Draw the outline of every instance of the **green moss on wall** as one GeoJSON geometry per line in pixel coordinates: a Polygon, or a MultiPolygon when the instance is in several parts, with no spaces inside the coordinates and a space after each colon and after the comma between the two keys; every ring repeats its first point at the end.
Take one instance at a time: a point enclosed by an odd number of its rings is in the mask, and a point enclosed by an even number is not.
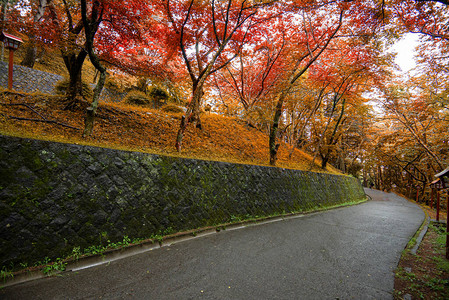
{"type": "Polygon", "coordinates": [[[285,213],[304,211],[363,200],[365,195],[359,181],[350,177],[266,167],[238,165],[227,163],[176,158],[83,146],[62,144],[2,136],[0,140],[0,188],[1,204],[0,243],[3,251],[0,256],[2,265],[21,262],[32,263],[45,257],[55,258],[63,253],[70,253],[75,246],[86,247],[109,241],[114,243],[122,240],[125,235],[131,238],[147,238],[168,231],[172,232],[219,224],[255,216],[259,217],[285,213]]]}

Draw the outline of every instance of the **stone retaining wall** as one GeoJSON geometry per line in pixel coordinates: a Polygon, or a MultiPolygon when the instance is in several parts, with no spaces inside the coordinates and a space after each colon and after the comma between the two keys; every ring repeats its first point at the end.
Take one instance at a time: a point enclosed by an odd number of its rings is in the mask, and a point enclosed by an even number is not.
{"type": "MultiPolygon", "coordinates": [[[[64,79],[63,76],[42,71],[18,65],[13,65],[13,89],[17,91],[27,92],[28,93],[39,92],[47,94],[55,94],[54,88],[58,82],[64,79]]],[[[119,93],[104,87],[100,97],[100,101],[120,102],[125,97],[126,93],[119,93]]],[[[0,86],[6,88],[8,87],[8,63],[0,61],[0,86]]],[[[95,86],[95,84],[91,84],[92,90],[95,86]]]]}
{"type": "Polygon", "coordinates": [[[364,199],[365,194],[358,180],[354,178],[278,168],[186,159],[84,146],[0,136],[0,259],[2,266],[22,262],[32,263],[45,257],[54,258],[71,252],[74,246],[85,247],[102,243],[108,240],[115,242],[122,240],[125,235],[131,238],[146,237],[169,230],[179,231],[228,222],[233,218],[250,215],[261,216],[286,212],[308,210],[317,207],[364,199]]]}
{"type": "MultiPolygon", "coordinates": [[[[17,91],[27,92],[29,93],[36,92],[40,92],[48,94],[54,94],[54,87],[58,81],[60,81],[65,77],[58,75],[41,71],[18,65],[13,65],[13,89],[17,91]]],[[[8,89],[8,63],[0,61],[0,86],[8,89]]]]}

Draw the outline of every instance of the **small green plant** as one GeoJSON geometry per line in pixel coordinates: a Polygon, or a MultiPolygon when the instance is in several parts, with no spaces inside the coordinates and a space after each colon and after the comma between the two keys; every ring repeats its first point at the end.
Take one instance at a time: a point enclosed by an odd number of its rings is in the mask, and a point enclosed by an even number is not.
{"type": "Polygon", "coordinates": [[[173,233],[176,231],[171,227],[167,227],[163,232],[164,235],[168,235],[173,233]]]}
{"type": "Polygon", "coordinates": [[[122,245],[127,246],[130,244],[131,240],[128,236],[124,236],[122,243],[122,245]]]}
{"type": "Polygon", "coordinates": [[[105,249],[106,248],[100,245],[93,245],[83,250],[84,254],[89,255],[94,255],[103,253],[105,249]]]}
{"type": "Polygon", "coordinates": [[[132,240],[132,244],[138,244],[145,240],[144,238],[135,238],[132,240]]]}
{"type": "Polygon", "coordinates": [[[155,240],[159,242],[162,242],[163,240],[163,235],[159,234],[152,234],[150,237],[150,239],[155,240]]]}
{"type": "Polygon", "coordinates": [[[42,272],[46,275],[51,275],[56,272],[61,272],[65,270],[67,265],[67,264],[63,259],[59,258],[54,262],[52,263],[48,263],[43,267],[42,272]]]}
{"type": "Polygon", "coordinates": [[[240,216],[237,216],[231,215],[231,222],[238,222],[242,220],[240,216]]]}
{"type": "Polygon", "coordinates": [[[74,247],[72,251],[71,258],[72,256],[74,260],[78,260],[82,255],[80,247],[78,246],[79,247],[74,247]]]}
{"type": "Polygon", "coordinates": [[[5,281],[9,278],[14,278],[14,277],[13,273],[4,266],[3,267],[0,272],[0,277],[3,282],[7,282],[5,281]]]}

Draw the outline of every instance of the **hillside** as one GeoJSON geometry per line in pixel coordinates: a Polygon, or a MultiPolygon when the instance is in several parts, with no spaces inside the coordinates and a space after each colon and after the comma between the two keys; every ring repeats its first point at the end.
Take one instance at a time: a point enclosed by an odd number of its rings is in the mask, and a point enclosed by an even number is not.
{"type": "MultiPolygon", "coordinates": [[[[2,93],[6,90],[0,90],[0,134],[71,143],[85,144],[111,148],[145,152],[210,160],[214,160],[248,164],[267,165],[269,161],[268,148],[268,137],[258,130],[247,125],[243,120],[213,114],[202,114],[203,131],[189,126],[184,137],[182,153],[177,153],[174,146],[176,136],[182,114],[124,105],[119,103],[100,103],[97,120],[92,136],[87,139],[81,137],[84,121],[84,113],[87,103],[81,104],[72,111],[64,110],[64,98],[56,96],[20,93],[16,94],[2,93]]],[[[325,171],[319,165],[319,159],[311,166],[312,156],[296,149],[290,161],[288,158],[290,147],[282,142],[279,152],[277,165],[281,167],[319,172],[340,173],[330,165],[325,171]]],[[[64,76],[68,75],[59,52],[47,50],[41,53],[34,67],[35,69],[64,76]]],[[[86,82],[93,82],[95,70],[87,58],[83,68],[83,77],[86,82]]],[[[15,52],[15,64],[20,63],[24,54],[24,47],[15,52]]]]}
{"type": "MultiPolygon", "coordinates": [[[[84,119],[84,110],[88,103],[79,104],[74,111],[63,110],[64,106],[64,99],[59,96],[19,94],[12,94],[3,92],[0,97],[0,134],[72,143],[85,144],[111,148],[179,156],[174,147],[175,138],[182,114],[176,113],[171,113],[153,109],[133,107],[120,104],[102,103],[99,108],[97,121],[92,136],[86,139],[81,138],[84,119]]],[[[269,160],[268,153],[268,137],[256,129],[246,125],[244,121],[213,114],[202,114],[203,129],[199,130],[191,126],[187,129],[183,142],[183,148],[182,157],[250,164],[267,165],[269,160]]],[[[279,151],[277,166],[281,167],[322,172],[338,173],[337,169],[330,168],[323,170],[317,165],[318,161],[311,167],[311,156],[296,149],[291,160],[287,159],[290,147],[282,144],[279,151]]]]}

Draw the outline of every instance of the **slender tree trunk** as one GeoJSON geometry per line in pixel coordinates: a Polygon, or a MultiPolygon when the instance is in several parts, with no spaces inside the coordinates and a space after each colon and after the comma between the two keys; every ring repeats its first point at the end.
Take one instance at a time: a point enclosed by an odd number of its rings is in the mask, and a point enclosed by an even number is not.
{"type": "MultiPolygon", "coordinates": [[[[86,42],[86,47],[91,61],[94,67],[101,73],[95,88],[91,106],[87,108],[85,120],[85,128],[83,133],[83,137],[90,136],[92,133],[100,95],[104,85],[106,77],[106,68],[101,64],[100,60],[93,50],[93,44],[94,38],[102,19],[102,9],[99,1],[94,1],[91,14],[90,21],[87,17],[87,9],[86,0],[81,0],[81,6],[82,18],[85,30],[86,42]]],[[[79,72],[81,75],[81,70],[79,72]]]]}
{"type": "Polygon", "coordinates": [[[103,69],[100,73],[100,75],[96,86],[94,90],[93,100],[92,101],[91,106],[87,108],[85,120],[85,126],[83,134],[83,138],[91,135],[93,131],[94,124],[96,112],[98,105],[99,100],[102,89],[103,89],[106,77],[106,69],[103,69]]]}
{"type": "Polygon", "coordinates": [[[327,165],[329,158],[330,157],[326,154],[327,155],[322,155],[321,158],[322,159],[321,166],[322,169],[325,169],[327,165]]]}
{"type": "Polygon", "coordinates": [[[295,139],[296,140],[289,154],[289,158],[290,160],[295,149],[296,148],[300,149],[304,146],[304,142],[302,140],[303,135],[306,127],[307,126],[309,121],[319,108],[321,104],[323,94],[325,90],[325,88],[324,88],[320,90],[320,93],[313,108],[308,115],[305,121],[303,126],[302,126],[300,131],[295,139]]]}
{"type": "Polygon", "coordinates": [[[288,93],[290,89],[290,87],[282,91],[280,95],[277,103],[272,125],[270,130],[269,141],[269,143],[270,165],[275,166],[277,158],[277,155],[280,144],[276,144],[276,137],[278,132],[280,120],[282,113],[283,108],[283,104],[288,93]]]}
{"type": "Polygon", "coordinates": [[[341,139],[339,139],[339,149],[338,153],[339,153],[340,166],[340,170],[344,173],[346,173],[345,153],[345,152],[343,148],[343,144],[341,139]]]}
{"type": "Polygon", "coordinates": [[[202,128],[200,117],[200,107],[201,99],[204,93],[203,88],[205,80],[205,76],[201,80],[193,84],[193,90],[192,97],[190,102],[186,113],[181,119],[181,123],[177,135],[175,147],[178,152],[181,152],[182,148],[182,140],[186,129],[189,123],[195,123],[196,127],[200,129],[202,128]]]}

